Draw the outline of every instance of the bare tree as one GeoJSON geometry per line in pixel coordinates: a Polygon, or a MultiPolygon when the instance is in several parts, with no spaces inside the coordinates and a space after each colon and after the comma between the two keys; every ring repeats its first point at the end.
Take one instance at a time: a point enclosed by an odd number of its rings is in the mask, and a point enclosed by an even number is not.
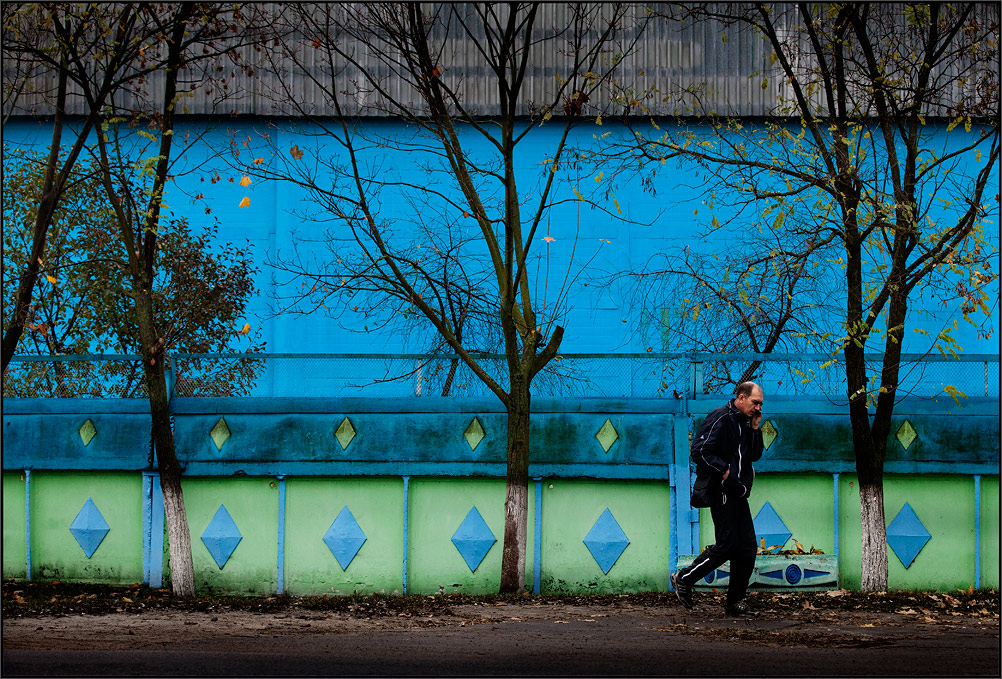
{"type": "Polygon", "coordinates": [[[6,371],[31,312],[32,294],[43,260],[47,233],[81,153],[87,148],[99,156],[102,179],[127,258],[147,392],[151,402],[152,426],[165,503],[174,593],[184,597],[195,593],[190,543],[171,428],[164,371],[169,328],[156,327],[154,296],[163,195],[170,178],[175,113],[183,94],[178,88],[179,81],[196,88],[206,82],[205,63],[232,55],[237,47],[259,37],[246,17],[257,12],[206,4],[137,3],[97,4],[44,3],[19,5],[17,11],[4,14],[4,54],[21,51],[32,86],[19,89],[19,100],[3,102],[21,111],[54,106],[53,134],[38,203],[31,248],[24,273],[20,277],[13,313],[4,319],[3,364],[6,371]],[[136,133],[156,143],[152,157],[128,157],[120,125],[150,128],[136,133]],[[69,151],[63,154],[63,133],[73,135],[69,151]],[[46,91],[46,83],[55,80],[51,93],[46,91]]]}
{"type": "Polygon", "coordinates": [[[524,589],[529,450],[529,417],[533,380],[557,354],[564,331],[559,321],[573,275],[555,276],[556,286],[535,273],[541,244],[554,241],[547,230],[548,218],[558,206],[576,201],[566,182],[576,160],[567,147],[572,128],[601,114],[595,103],[619,59],[642,29],[645,14],[627,24],[633,9],[624,5],[573,4],[558,7],[561,24],[540,26],[539,15],[552,10],[537,3],[375,4],[297,5],[285,14],[300,35],[276,55],[277,66],[290,59],[313,92],[321,92],[332,115],[326,119],[307,109],[293,87],[275,94],[310,123],[294,130],[297,142],[290,149],[277,147],[268,162],[245,162],[247,174],[296,183],[307,195],[311,221],[331,223],[324,262],[287,257],[280,266],[305,278],[311,304],[366,294],[375,313],[415,315],[504,405],[508,413],[505,523],[500,590],[513,593],[524,589]],[[363,126],[355,116],[362,112],[388,114],[404,124],[391,131],[379,125],[363,126]],[[544,85],[530,77],[531,65],[544,57],[554,62],[558,75],[544,85]],[[522,158],[531,151],[542,164],[527,172],[522,158]],[[504,358],[492,361],[480,352],[497,346],[504,358]],[[407,157],[407,171],[389,165],[407,157]],[[401,204],[416,206],[411,216],[401,204]]]}
{"type": "MultiPolygon", "coordinates": [[[[844,363],[861,501],[863,590],[886,590],[887,562],[883,494],[883,470],[891,419],[899,394],[902,348],[912,302],[925,291],[947,289],[968,319],[979,309],[988,315],[986,287],[998,279],[991,264],[998,251],[985,226],[998,220],[997,188],[999,151],[998,108],[998,6],[972,3],[926,4],[835,3],[815,5],[728,4],[670,8],[665,18],[717,22],[723,29],[754,30],[770,46],[772,66],[759,73],[763,88],[775,87],[779,95],[774,111],[762,121],[744,121],[715,114],[695,89],[687,101],[696,121],[642,134],[633,162],[679,158],[707,175],[709,190],[744,221],[749,232],[762,231],[758,252],[730,252],[732,269],[766,261],[776,251],[796,262],[828,255],[826,278],[844,317],[832,361],[844,363]],[[883,363],[874,370],[863,353],[878,342],[883,345],[883,363]]],[[[934,342],[945,352],[956,351],[956,342],[946,329],[934,342]]],[[[782,293],[783,275],[773,280],[773,291],[782,293]]]]}

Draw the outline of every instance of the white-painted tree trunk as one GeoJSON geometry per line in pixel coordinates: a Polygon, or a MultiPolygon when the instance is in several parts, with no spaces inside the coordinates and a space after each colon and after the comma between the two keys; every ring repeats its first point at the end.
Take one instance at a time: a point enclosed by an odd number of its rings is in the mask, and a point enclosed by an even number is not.
{"type": "Polygon", "coordinates": [[[161,473],[161,485],[165,509],[165,521],[167,527],[172,591],[177,596],[194,596],[195,589],[193,563],[190,546],[190,535],[182,493],[180,491],[180,482],[169,483],[161,473]]]}
{"type": "Polygon", "coordinates": [[[882,484],[860,483],[860,499],[862,534],[861,559],[862,557],[861,591],[886,591],[888,563],[886,537],[886,530],[882,484]]]}

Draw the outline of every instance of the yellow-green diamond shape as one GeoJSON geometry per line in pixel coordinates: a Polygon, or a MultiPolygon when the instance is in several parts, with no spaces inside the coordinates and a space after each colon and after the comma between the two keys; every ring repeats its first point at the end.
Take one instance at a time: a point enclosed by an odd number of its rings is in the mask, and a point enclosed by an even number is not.
{"type": "Polygon", "coordinates": [[[486,437],[486,433],[478,419],[475,416],[464,432],[464,437],[471,449],[471,450],[475,450],[482,440],[486,437]]]}
{"type": "Polygon", "coordinates": [[[595,436],[598,440],[604,451],[607,453],[619,437],[617,432],[609,419],[607,419],[595,436]]]}
{"type": "Polygon", "coordinates": [[[334,434],[343,451],[346,449],[356,435],[356,431],[350,421],[346,416],[334,434]]]}
{"type": "Polygon", "coordinates": [[[210,435],[217,449],[219,451],[230,437],[231,433],[224,419],[220,418],[210,431],[210,435]]]}
{"type": "Polygon", "coordinates": [[[905,420],[896,433],[897,439],[906,451],[910,446],[918,437],[918,435],[909,421],[905,420]]]}
{"type": "Polygon", "coordinates": [[[91,441],[97,433],[96,428],[91,419],[87,419],[80,428],[78,433],[85,447],[88,446],[91,441]]]}
{"type": "Polygon", "coordinates": [[[768,449],[778,436],[778,431],[770,420],[765,422],[760,427],[762,433],[764,448],[768,449]]]}

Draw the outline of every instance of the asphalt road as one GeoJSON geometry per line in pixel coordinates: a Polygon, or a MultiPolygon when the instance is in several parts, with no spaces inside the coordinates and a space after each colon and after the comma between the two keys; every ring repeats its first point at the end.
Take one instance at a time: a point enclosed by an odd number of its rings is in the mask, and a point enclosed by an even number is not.
{"type": "Polygon", "coordinates": [[[102,628],[100,615],[83,621],[92,634],[89,639],[59,623],[65,619],[22,621],[21,627],[4,622],[3,676],[663,676],[667,675],[710,676],[1000,676],[998,620],[972,626],[898,623],[889,618],[869,623],[857,620],[807,622],[774,615],[764,620],[703,619],[673,612],[657,614],[641,610],[602,614],[580,609],[558,617],[534,617],[509,608],[501,618],[457,618],[453,622],[406,626],[364,621],[344,627],[337,620],[271,619],[262,616],[222,629],[222,618],[196,617],[184,622],[186,634],[156,634],[157,628],[111,621],[102,628]]]}

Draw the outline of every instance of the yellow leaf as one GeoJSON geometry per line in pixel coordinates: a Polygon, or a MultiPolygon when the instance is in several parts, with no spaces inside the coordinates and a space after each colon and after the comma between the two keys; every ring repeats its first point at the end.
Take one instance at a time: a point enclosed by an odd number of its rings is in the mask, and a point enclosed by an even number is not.
{"type": "Polygon", "coordinates": [[[243,327],[241,328],[240,333],[243,334],[248,334],[250,331],[251,327],[249,323],[245,323],[243,327]]]}
{"type": "Polygon", "coordinates": [[[252,182],[252,180],[247,176],[243,176],[240,181],[240,186],[245,187],[249,186],[252,182]]]}
{"type": "Polygon", "coordinates": [[[298,145],[293,145],[290,150],[290,154],[293,158],[297,160],[302,158],[304,154],[299,148],[298,145]]]}
{"type": "Polygon", "coordinates": [[[262,164],[260,163],[264,162],[264,158],[257,158],[253,161],[255,165],[262,164]]]}
{"type": "Polygon", "coordinates": [[[804,547],[800,542],[795,539],[794,538],[794,543],[799,553],[805,553],[804,547]]]}
{"type": "Polygon", "coordinates": [[[614,204],[619,214],[623,214],[623,213],[619,204],[617,200],[613,199],[614,204]]]}
{"type": "Polygon", "coordinates": [[[249,206],[250,202],[250,198],[245,196],[242,200],[239,205],[240,208],[245,208],[249,206]]]}
{"type": "Polygon", "coordinates": [[[46,277],[49,283],[54,285],[58,283],[58,280],[50,275],[47,274],[46,277]]]}
{"type": "Polygon", "coordinates": [[[578,200],[585,201],[584,197],[580,194],[576,187],[572,187],[573,192],[577,198],[578,200]]]}
{"type": "Polygon", "coordinates": [[[945,385],[944,390],[951,396],[958,406],[962,405],[959,399],[962,398],[967,399],[966,393],[958,389],[953,385],[945,385]]]}
{"type": "Polygon", "coordinates": [[[551,242],[555,241],[555,238],[554,238],[550,236],[545,236],[547,237],[543,237],[543,240],[548,243],[551,242]]]}

